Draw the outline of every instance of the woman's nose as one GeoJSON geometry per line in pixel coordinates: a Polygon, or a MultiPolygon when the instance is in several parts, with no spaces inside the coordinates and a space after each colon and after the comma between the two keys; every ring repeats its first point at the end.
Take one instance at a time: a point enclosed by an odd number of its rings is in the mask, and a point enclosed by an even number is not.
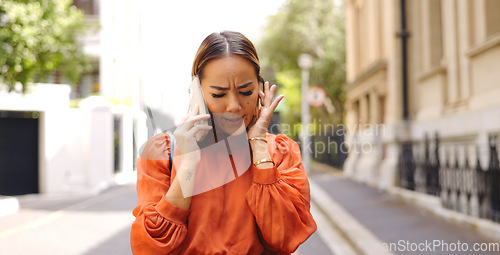
{"type": "Polygon", "coordinates": [[[227,112],[234,113],[238,113],[241,109],[241,105],[239,101],[237,96],[233,95],[229,95],[228,99],[227,108],[227,112]]]}

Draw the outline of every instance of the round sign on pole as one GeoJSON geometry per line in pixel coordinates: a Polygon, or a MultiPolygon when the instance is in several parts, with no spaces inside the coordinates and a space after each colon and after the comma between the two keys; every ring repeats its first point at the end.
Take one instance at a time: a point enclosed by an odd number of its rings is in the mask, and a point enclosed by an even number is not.
{"type": "Polygon", "coordinates": [[[323,87],[317,86],[313,86],[309,88],[307,95],[307,100],[310,106],[313,107],[321,107],[325,103],[326,97],[326,92],[323,87]]]}

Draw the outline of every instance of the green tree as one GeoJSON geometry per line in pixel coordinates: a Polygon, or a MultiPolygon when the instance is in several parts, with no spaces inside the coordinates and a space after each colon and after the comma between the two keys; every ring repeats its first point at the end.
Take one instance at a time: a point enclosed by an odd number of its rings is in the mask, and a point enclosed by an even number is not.
{"type": "Polygon", "coordinates": [[[326,90],[328,96],[334,105],[335,111],[333,115],[327,114],[325,107],[311,110],[312,117],[317,120],[321,119],[325,123],[338,124],[343,122],[343,104],[345,97],[343,88],[345,81],[345,35],[343,6],[342,1],[324,0],[312,0],[308,1],[294,0],[288,0],[281,8],[277,14],[270,17],[262,40],[259,45],[260,53],[264,67],[263,76],[268,77],[274,77],[280,88],[279,93],[283,93],[286,97],[282,108],[283,121],[291,125],[300,122],[300,106],[301,98],[300,89],[301,73],[298,63],[298,58],[303,52],[314,56],[314,64],[310,71],[310,84],[321,86],[326,90]]]}
{"type": "Polygon", "coordinates": [[[84,14],[73,5],[71,0],[0,0],[0,83],[8,86],[9,92],[14,91],[17,83],[22,84],[22,93],[26,92],[30,82],[43,80],[52,71],[59,70],[71,82],[76,83],[80,76],[89,66],[78,37],[85,32],[86,26],[84,14]]]}

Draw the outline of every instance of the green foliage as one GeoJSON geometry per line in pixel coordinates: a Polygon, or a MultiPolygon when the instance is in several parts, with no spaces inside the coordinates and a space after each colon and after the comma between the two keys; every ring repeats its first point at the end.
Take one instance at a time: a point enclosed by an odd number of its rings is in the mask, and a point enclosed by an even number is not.
{"type": "Polygon", "coordinates": [[[300,122],[301,107],[301,94],[296,92],[301,90],[301,80],[300,76],[296,72],[296,70],[287,70],[275,73],[276,79],[280,85],[279,93],[285,95],[285,101],[281,102],[283,105],[280,112],[282,119],[285,123],[296,123],[300,122]]]}
{"type": "Polygon", "coordinates": [[[321,120],[325,123],[340,124],[343,120],[343,104],[345,97],[343,86],[345,82],[345,42],[344,15],[342,3],[336,5],[333,0],[312,0],[308,1],[294,0],[288,0],[281,8],[279,12],[269,18],[265,34],[259,45],[260,53],[263,64],[263,75],[274,76],[280,87],[279,92],[285,95],[283,115],[284,122],[291,125],[300,122],[300,104],[301,100],[300,87],[301,73],[298,64],[298,57],[304,53],[310,54],[314,59],[314,64],[310,71],[310,84],[324,87],[335,108],[334,115],[328,115],[325,108],[311,109],[312,117],[317,120],[321,120]]]}
{"type": "Polygon", "coordinates": [[[16,83],[22,84],[22,92],[26,93],[29,82],[40,80],[50,73],[59,69],[69,81],[76,83],[80,76],[89,66],[88,62],[83,53],[82,46],[77,37],[84,33],[86,27],[84,13],[72,5],[72,0],[0,0],[0,83],[7,85],[10,91],[14,91],[16,83]]]}

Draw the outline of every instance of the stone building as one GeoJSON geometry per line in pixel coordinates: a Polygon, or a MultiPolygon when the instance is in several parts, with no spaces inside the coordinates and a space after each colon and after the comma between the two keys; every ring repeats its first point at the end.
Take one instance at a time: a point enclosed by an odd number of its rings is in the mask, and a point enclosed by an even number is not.
{"type": "MultiPolygon", "coordinates": [[[[410,155],[422,159],[424,154],[425,137],[432,138],[428,143],[431,154],[435,151],[434,161],[439,160],[441,168],[448,162],[456,163],[458,167],[474,168],[477,163],[486,171],[493,154],[488,146],[496,140],[489,139],[500,133],[500,0],[424,0],[416,1],[394,0],[346,0],[347,75],[346,124],[348,129],[349,155],[344,167],[346,174],[357,180],[383,188],[398,185],[403,142],[411,143],[410,155]],[[438,143],[433,141],[436,134],[439,138],[438,143]]],[[[416,173],[411,179],[418,183],[418,177],[416,173]]],[[[443,186],[442,170],[439,177],[443,186]]],[[[445,192],[445,188],[441,187],[441,193],[445,192]]]]}

